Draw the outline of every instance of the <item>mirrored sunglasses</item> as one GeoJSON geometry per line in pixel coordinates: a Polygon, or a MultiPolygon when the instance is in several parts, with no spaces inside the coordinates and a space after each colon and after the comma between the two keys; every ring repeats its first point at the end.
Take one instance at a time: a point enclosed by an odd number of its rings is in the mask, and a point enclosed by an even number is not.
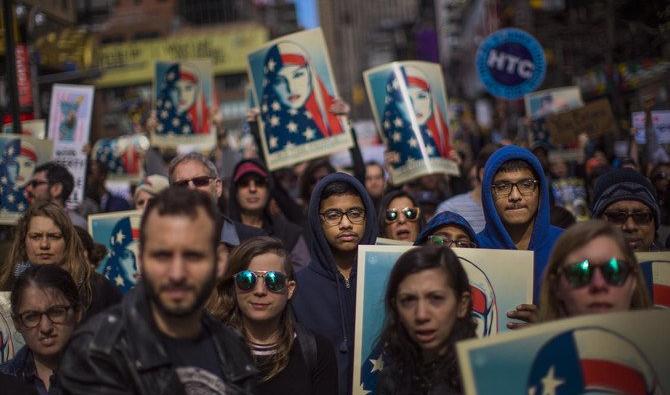
{"type": "Polygon", "coordinates": [[[559,274],[562,274],[573,288],[580,288],[586,286],[591,283],[595,270],[600,270],[601,274],[606,282],[610,285],[615,286],[619,286],[623,285],[629,275],[633,270],[628,262],[613,257],[606,262],[602,263],[595,263],[586,259],[582,261],[565,266],[559,269],[559,274]]]}
{"type": "Polygon", "coordinates": [[[244,270],[234,274],[234,280],[237,287],[243,291],[248,291],[254,289],[259,277],[264,279],[265,287],[270,291],[276,293],[282,292],[286,288],[287,277],[284,273],[276,271],[258,271],[244,270]]]}
{"type": "Polygon", "coordinates": [[[386,209],[385,218],[386,223],[391,223],[397,221],[399,218],[401,212],[407,221],[417,221],[421,210],[417,207],[406,207],[399,210],[394,208],[390,209],[386,209]]]}

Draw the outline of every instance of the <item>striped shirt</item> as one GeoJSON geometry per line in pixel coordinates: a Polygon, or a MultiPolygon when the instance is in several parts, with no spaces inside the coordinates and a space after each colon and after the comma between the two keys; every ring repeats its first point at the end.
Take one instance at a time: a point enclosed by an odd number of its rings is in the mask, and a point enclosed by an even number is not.
{"type": "Polygon", "coordinates": [[[437,207],[436,214],[444,211],[448,211],[456,213],[460,215],[466,219],[477,234],[484,229],[485,223],[483,208],[480,202],[473,200],[470,193],[465,193],[463,194],[456,195],[444,201],[437,207]]]}

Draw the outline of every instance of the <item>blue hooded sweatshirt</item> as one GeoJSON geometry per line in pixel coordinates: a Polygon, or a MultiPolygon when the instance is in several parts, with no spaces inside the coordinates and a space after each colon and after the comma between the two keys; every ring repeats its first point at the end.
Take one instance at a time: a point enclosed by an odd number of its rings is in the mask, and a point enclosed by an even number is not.
{"type": "Polygon", "coordinates": [[[500,167],[506,162],[512,160],[523,160],[532,167],[539,180],[539,202],[528,250],[534,251],[534,301],[538,304],[542,275],[553,246],[563,230],[550,224],[550,208],[548,184],[542,166],[535,156],[528,150],[514,145],[510,145],[498,149],[488,160],[485,166],[482,184],[482,202],[486,224],[484,230],[477,235],[479,247],[495,249],[517,249],[502,221],[496,209],[492,192],[493,179],[500,167]]]}
{"type": "Polygon", "coordinates": [[[449,225],[454,225],[459,227],[468,234],[472,242],[477,242],[476,233],[467,220],[457,213],[449,211],[444,211],[435,215],[426,225],[419,235],[414,245],[420,245],[425,244],[429,236],[431,235],[441,227],[449,225]]]}
{"type": "Polygon", "coordinates": [[[352,386],[354,336],[357,267],[354,261],[350,278],[347,281],[337,269],[333,254],[323,231],[319,212],[324,188],[333,182],[342,181],[352,185],[360,197],[366,210],[366,225],[359,244],[374,244],[378,232],[374,205],[363,185],[353,177],[343,173],[334,173],[323,178],[315,187],[310,199],[308,210],[308,234],[312,261],[306,268],[296,274],[297,288],[291,302],[297,321],[308,329],[329,339],[335,348],[338,362],[339,394],[351,394],[352,386]]]}

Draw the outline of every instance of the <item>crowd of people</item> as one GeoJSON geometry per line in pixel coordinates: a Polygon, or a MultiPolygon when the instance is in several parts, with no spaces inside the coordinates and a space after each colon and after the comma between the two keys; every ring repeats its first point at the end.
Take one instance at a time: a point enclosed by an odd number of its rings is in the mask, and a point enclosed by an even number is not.
{"type": "Polygon", "coordinates": [[[173,157],[165,174],[151,174],[134,188],[131,202],[105,189],[106,170],[102,162],[89,162],[85,203],[76,211],[64,206],[74,186],[73,177],[65,167],[52,162],[37,167],[25,191],[29,207],[15,228],[10,252],[0,270],[0,288],[11,293],[11,315],[26,344],[10,361],[0,365],[0,385],[11,393],[198,394],[350,394],[352,390],[358,246],[375,244],[380,238],[417,246],[400,256],[391,273],[384,298],[386,319],[378,342],[386,361],[377,390],[379,394],[457,394],[463,391],[455,347],[456,342],[484,332],[474,318],[468,275],[451,248],[480,248],[533,251],[533,301],[506,313],[510,330],[578,315],[651,308],[647,287],[634,253],[667,249],[670,239],[670,164],[661,163],[646,171],[633,160],[617,167],[602,159],[567,165],[559,156],[548,160],[545,151],[513,145],[483,147],[469,165],[462,161],[460,178],[432,174],[401,186],[389,184],[385,163],[362,163],[357,147],[352,150],[354,170],[339,172],[324,158],[272,173],[261,158],[244,158],[221,169],[221,158],[194,152],[173,157]],[[95,270],[105,253],[86,233],[86,215],[127,209],[143,210],[139,233],[138,284],[125,294],[95,270]],[[581,187],[589,203],[587,212],[565,199],[566,187],[581,187]],[[580,185],[564,182],[588,173],[580,185]]]}

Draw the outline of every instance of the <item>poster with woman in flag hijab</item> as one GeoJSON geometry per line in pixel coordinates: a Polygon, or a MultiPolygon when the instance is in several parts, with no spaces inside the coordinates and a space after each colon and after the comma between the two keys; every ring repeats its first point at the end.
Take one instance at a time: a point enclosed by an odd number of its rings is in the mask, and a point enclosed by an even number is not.
{"type": "Polygon", "coordinates": [[[455,161],[457,155],[453,147],[446,120],[447,108],[447,97],[440,65],[428,62],[407,61],[403,62],[393,62],[364,71],[364,80],[376,123],[387,149],[386,157],[391,166],[390,171],[392,183],[398,185],[421,176],[434,173],[459,174],[458,166],[455,161]]]}
{"type": "Polygon", "coordinates": [[[210,60],[188,60],[179,62],[156,62],[154,77],[154,92],[156,115],[158,123],[155,130],[150,134],[152,146],[175,148],[180,145],[193,144],[207,148],[212,148],[215,143],[215,131],[212,125],[212,116],[216,104],[213,77],[213,67],[210,60]]]}
{"type": "Polygon", "coordinates": [[[138,182],[144,178],[144,160],[146,151],[149,149],[150,144],[149,140],[145,135],[137,133],[132,135],[126,135],[114,138],[103,138],[96,141],[91,152],[91,159],[100,161],[106,167],[108,180],[121,181],[138,182]]]}
{"type": "Polygon", "coordinates": [[[31,137],[11,134],[1,134],[0,139],[0,224],[15,224],[29,206],[25,194],[25,188],[31,180],[34,170],[38,166],[52,159],[53,143],[47,140],[42,140],[31,137]]]}
{"type": "Polygon", "coordinates": [[[516,395],[521,394],[536,395],[624,394],[661,395],[670,393],[670,339],[667,335],[667,329],[670,325],[670,311],[653,309],[591,315],[559,320],[541,324],[487,338],[462,341],[456,344],[465,395],[516,395]]]}
{"type": "Polygon", "coordinates": [[[260,104],[260,129],[262,149],[270,170],[289,166],[349,148],[354,145],[347,118],[332,112],[333,106],[337,101],[338,93],[321,28],[284,36],[269,42],[248,55],[248,72],[252,85],[255,103],[260,104]]]}
{"type": "MultiPolygon", "coordinates": [[[[506,312],[515,309],[519,304],[531,303],[533,287],[533,255],[531,251],[509,250],[496,250],[472,248],[453,248],[468,276],[472,306],[472,318],[477,324],[476,332],[478,336],[485,337],[509,330],[507,324],[513,321],[506,316],[506,312]]],[[[409,246],[374,245],[376,246],[360,246],[358,250],[355,335],[354,344],[354,382],[353,395],[375,393],[379,373],[384,369],[385,360],[383,348],[379,343],[379,337],[386,319],[385,296],[388,279],[392,269],[400,255],[414,247],[409,246]]]]}
{"type": "Polygon", "coordinates": [[[139,233],[142,211],[124,211],[112,213],[89,215],[88,220],[88,230],[95,242],[104,245],[107,249],[107,254],[99,264],[97,271],[118,287],[124,294],[136,284],[139,264],[138,259],[138,253],[139,233]]]}

